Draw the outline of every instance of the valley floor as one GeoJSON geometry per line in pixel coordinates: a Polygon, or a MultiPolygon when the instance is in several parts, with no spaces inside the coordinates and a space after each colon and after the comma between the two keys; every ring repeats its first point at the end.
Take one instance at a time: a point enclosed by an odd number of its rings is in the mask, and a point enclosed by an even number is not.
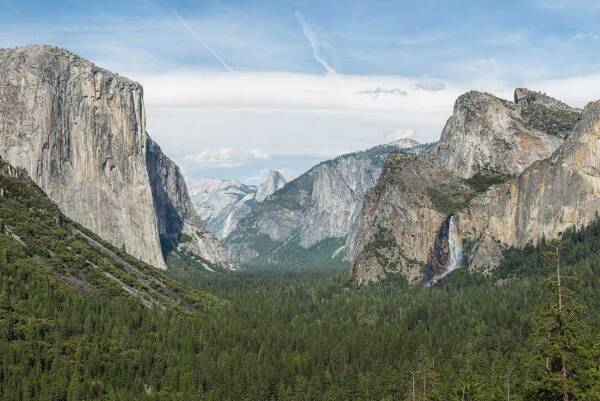
{"type": "MultiPolygon", "coordinates": [[[[505,400],[510,389],[510,400],[551,400],[557,391],[552,370],[545,372],[545,355],[552,352],[536,333],[543,331],[547,306],[552,303],[553,292],[542,281],[552,273],[553,260],[546,257],[543,247],[511,252],[494,278],[470,275],[463,269],[457,271],[441,286],[433,289],[412,287],[392,278],[376,286],[352,287],[346,270],[316,269],[300,271],[254,271],[226,274],[175,269],[170,274],[180,281],[229,301],[221,307],[198,314],[156,313],[134,302],[82,295],[57,282],[46,280],[41,270],[3,265],[0,299],[0,399],[5,400],[321,400],[411,400],[421,400],[505,400]]],[[[582,277],[568,284],[580,309],[573,332],[578,341],[573,353],[571,388],[573,399],[590,400],[600,399],[600,338],[600,254],[596,246],[600,233],[599,223],[586,231],[569,234],[563,253],[566,275],[582,277]]]]}

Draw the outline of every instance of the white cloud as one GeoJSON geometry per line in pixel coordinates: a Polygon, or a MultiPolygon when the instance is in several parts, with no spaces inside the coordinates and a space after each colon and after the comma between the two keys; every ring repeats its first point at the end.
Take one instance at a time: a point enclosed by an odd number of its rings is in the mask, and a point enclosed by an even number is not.
{"type": "Polygon", "coordinates": [[[311,27],[305,19],[300,13],[296,12],[296,17],[298,21],[302,28],[305,37],[309,43],[311,47],[313,56],[318,63],[324,68],[327,74],[333,75],[337,74],[336,70],[332,67],[329,64],[321,53],[320,44],[314,32],[311,27]]]}
{"type": "Polygon", "coordinates": [[[189,154],[179,158],[186,169],[193,168],[231,168],[245,165],[257,160],[264,160],[269,159],[269,155],[260,149],[241,149],[219,148],[213,149],[205,150],[195,154],[189,154]]]}
{"type": "Polygon", "coordinates": [[[438,80],[430,79],[423,79],[413,84],[413,88],[422,90],[431,91],[440,91],[445,89],[447,85],[443,82],[438,80]]]}
{"type": "Polygon", "coordinates": [[[573,36],[573,40],[583,41],[584,40],[598,40],[600,37],[597,35],[593,33],[578,33],[573,36]]]}
{"type": "MultiPolygon", "coordinates": [[[[368,148],[385,142],[382,133],[391,133],[399,127],[412,127],[417,141],[426,142],[437,140],[446,120],[451,113],[454,101],[463,89],[449,85],[443,90],[436,92],[422,90],[411,91],[405,96],[382,96],[376,101],[367,96],[355,95],[366,88],[408,88],[418,79],[393,76],[314,75],[286,73],[258,73],[190,71],[173,71],[166,74],[131,76],[144,85],[148,131],[167,153],[191,175],[195,175],[216,165],[237,165],[247,157],[239,157],[235,162],[204,154],[202,158],[185,156],[196,155],[209,149],[259,149],[271,158],[266,161],[259,159],[246,165],[249,173],[236,173],[230,178],[256,175],[260,169],[290,167],[280,160],[307,160],[307,167],[319,160],[324,160],[346,153],[368,148]]],[[[303,171],[299,161],[291,170],[303,171]]]]}
{"type": "Polygon", "coordinates": [[[367,95],[373,99],[377,99],[381,95],[385,95],[406,96],[407,92],[401,89],[397,88],[393,88],[385,89],[378,86],[374,89],[360,91],[356,94],[363,95],[367,95]]]}
{"type": "Polygon", "coordinates": [[[385,135],[385,139],[387,143],[395,141],[402,139],[412,138],[414,134],[414,129],[410,128],[400,128],[388,133],[385,135]]]}
{"type": "MultiPolygon", "coordinates": [[[[385,136],[389,134],[391,140],[411,133],[397,128],[411,128],[413,138],[422,143],[437,140],[458,96],[471,89],[489,92],[510,100],[515,85],[545,92],[574,106],[582,107],[589,101],[600,98],[600,74],[543,81],[523,81],[510,86],[501,80],[491,78],[481,79],[476,77],[460,86],[449,82],[440,91],[412,90],[405,96],[381,96],[377,101],[355,94],[367,88],[410,88],[420,80],[413,77],[344,75],[328,76],[286,73],[241,73],[190,71],[173,71],[166,74],[134,76],[144,87],[149,132],[168,154],[183,167],[199,168],[188,155],[196,155],[209,149],[260,149],[259,153],[225,157],[206,154],[200,159],[203,165],[237,165],[254,157],[256,169],[247,171],[246,176],[255,175],[268,165],[272,168],[286,167],[284,160],[307,158],[311,160],[326,159],[341,154],[366,148],[389,141],[385,136]],[[257,155],[270,156],[265,164],[257,155]]],[[[303,169],[294,167],[299,173],[303,169]]]]}

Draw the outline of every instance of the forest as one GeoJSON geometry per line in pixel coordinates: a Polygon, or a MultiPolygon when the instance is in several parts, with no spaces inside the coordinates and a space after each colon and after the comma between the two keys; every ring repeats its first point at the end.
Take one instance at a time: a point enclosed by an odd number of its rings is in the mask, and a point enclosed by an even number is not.
{"type": "Polygon", "coordinates": [[[554,273],[555,258],[547,253],[548,244],[510,253],[495,277],[474,276],[463,269],[437,288],[416,288],[401,280],[390,279],[382,284],[358,288],[350,286],[346,271],[319,269],[292,272],[262,271],[228,274],[214,274],[178,269],[171,273],[176,279],[229,301],[218,309],[192,314],[152,311],[133,299],[96,297],[78,293],[58,280],[52,279],[42,266],[14,257],[10,263],[2,263],[0,297],[0,398],[4,400],[483,400],[562,400],[563,384],[568,386],[569,399],[600,400],[600,341],[598,337],[600,322],[600,254],[595,250],[600,236],[600,222],[582,230],[565,234],[560,248],[570,316],[564,318],[569,327],[565,336],[552,330],[556,290],[547,284],[554,273]],[[566,346],[569,359],[569,375],[566,384],[561,382],[557,361],[566,346]]]}
{"type": "Polygon", "coordinates": [[[0,399],[56,401],[97,400],[299,400],[430,400],[600,400],[600,219],[585,228],[564,233],[561,241],[507,250],[503,264],[489,277],[472,273],[462,267],[434,288],[422,288],[393,276],[378,285],[353,286],[348,270],[327,266],[297,270],[253,269],[237,273],[203,272],[182,263],[172,266],[167,276],[109,246],[88,239],[31,183],[24,185],[15,178],[1,176],[0,229],[0,399]]]}

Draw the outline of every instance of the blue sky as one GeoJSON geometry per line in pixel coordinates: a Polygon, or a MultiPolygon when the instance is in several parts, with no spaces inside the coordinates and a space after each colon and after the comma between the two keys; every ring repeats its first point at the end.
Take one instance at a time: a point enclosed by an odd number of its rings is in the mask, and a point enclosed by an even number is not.
{"type": "Polygon", "coordinates": [[[516,85],[543,90],[578,106],[600,97],[600,0],[448,1],[169,1],[159,0],[125,1],[54,1],[0,0],[0,47],[11,47],[34,43],[47,43],[67,48],[105,67],[137,80],[144,84],[150,134],[181,164],[190,177],[207,174],[252,182],[265,168],[286,168],[300,172],[319,160],[406,136],[422,141],[436,140],[458,94],[470,89],[485,90],[508,98],[516,85]]]}

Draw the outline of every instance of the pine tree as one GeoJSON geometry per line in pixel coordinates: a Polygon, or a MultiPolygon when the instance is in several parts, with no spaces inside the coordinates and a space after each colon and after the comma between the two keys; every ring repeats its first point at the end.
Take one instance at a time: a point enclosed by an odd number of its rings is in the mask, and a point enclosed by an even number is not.
{"type": "Polygon", "coordinates": [[[575,294],[565,286],[565,276],[561,274],[560,251],[560,246],[559,242],[554,242],[546,255],[555,261],[555,272],[551,279],[546,280],[550,295],[547,308],[543,313],[540,320],[536,324],[534,335],[534,342],[541,358],[543,374],[537,376],[530,390],[534,399],[564,401],[573,401],[580,390],[576,378],[576,374],[581,365],[580,361],[581,339],[583,332],[582,322],[577,319],[582,307],[576,302],[575,294]]]}

